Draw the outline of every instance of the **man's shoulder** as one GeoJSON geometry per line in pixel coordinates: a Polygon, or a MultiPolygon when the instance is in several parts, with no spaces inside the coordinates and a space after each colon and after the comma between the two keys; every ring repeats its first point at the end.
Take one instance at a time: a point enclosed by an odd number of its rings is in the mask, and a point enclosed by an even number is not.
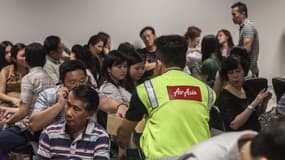
{"type": "Polygon", "coordinates": [[[40,94],[45,95],[55,95],[55,97],[58,90],[59,90],[60,86],[56,85],[58,86],[55,86],[45,89],[41,92],[40,93],[40,94]]]}
{"type": "Polygon", "coordinates": [[[65,123],[64,121],[62,121],[49,125],[46,129],[46,133],[49,134],[56,133],[57,134],[61,132],[59,131],[62,131],[64,127],[65,123]]]}
{"type": "Polygon", "coordinates": [[[95,122],[90,122],[93,123],[92,133],[91,131],[91,133],[97,137],[99,136],[100,137],[109,137],[108,134],[104,128],[99,124],[95,122]]]}

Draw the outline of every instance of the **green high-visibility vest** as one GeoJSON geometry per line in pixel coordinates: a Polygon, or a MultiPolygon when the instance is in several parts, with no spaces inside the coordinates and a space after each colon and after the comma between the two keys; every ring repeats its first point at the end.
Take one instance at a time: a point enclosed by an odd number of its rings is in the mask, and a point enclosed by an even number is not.
{"type": "Polygon", "coordinates": [[[146,81],[137,87],[137,92],[140,99],[147,109],[148,115],[146,118],[146,124],[140,140],[140,145],[147,159],[151,159],[156,158],[172,156],[178,156],[185,152],[190,147],[210,137],[210,129],[208,124],[209,120],[209,109],[214,103],[216,97],[212,89],[199,80],[181,71],[175,70],[171,70],[151,80],[146,81]]]}

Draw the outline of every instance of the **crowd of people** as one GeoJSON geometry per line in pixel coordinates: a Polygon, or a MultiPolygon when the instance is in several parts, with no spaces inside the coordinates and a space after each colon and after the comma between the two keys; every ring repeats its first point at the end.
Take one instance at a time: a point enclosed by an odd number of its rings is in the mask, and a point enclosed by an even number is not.
{"type": "Polygon", "coordinates": [[[46,37],[42,44],[38,43],[25,44],[19,43],[13,44],[9,41],[2,41],[0,48],[0,159],[8,159],[10,154],[14,149],[31,141],[36,141],[37,149],[35,159],[89,159],[106,160],[113,156],[110,152],[111,144],[127,150],[135,128],[140,121],[145,119],[144,129],[139,139],[138,150],[142,151],[144,159],[152,159],[207,160],[211,159],[274,160],[283,159],[285,146],[285,121],[282,115],[284,111],[284,98],[280,101],[279,108],[280,117],[267,127],[262,130],[258,118],[264,111],[273,94],[265,88],[259,91],[258,95],[250,95],[248,89],[243,86],[246,77],[259,77],[258,58],[259,52],[258,33],[253,23],[248,19],[247,5],[239,1],[231,6],[233,22],[240,27],[238,45],[234,44],[230,31],[226,29],[220,29],[215,35],[209,34],[201,37],[202,29],[196,26],[189,26],[185,34],[157,36],[154,28],[150,26],[145,27],[138,33],[146,47],[138,48],[128,42],[121,43],[118,48],[111,50],[111,36],[104,32],[100,32],[90,37],[86,44],[75,44],[70,48],[66,46],[59,36],[53,35],[46,37]],[[214,105],[219,108],[224,126],[224,134],[211,138],[210,111],[214,105]],[[122,118],[116,137],[112,137],[106,132],[108,115],[114,115],[122,118]]]}

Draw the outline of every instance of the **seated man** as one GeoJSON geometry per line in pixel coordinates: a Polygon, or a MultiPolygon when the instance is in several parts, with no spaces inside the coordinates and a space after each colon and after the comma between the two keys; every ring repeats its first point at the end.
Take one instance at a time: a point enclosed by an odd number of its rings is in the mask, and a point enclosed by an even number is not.
{"type": "MultiPolygon", "coordinates": [[[[64,120],[64,107],[66,103],[66,99],[64,97],[67,95],[68,91],[74,88],[88,83],[88,79],[86,71],[86,66],[78,60],[71,60],[65,62],[60,66],[59,70],[59,74],[61,85],[56,86],[52,88],[47,89],[40,93],[38,98],[35,104],[35,107],[31,115],[30,120],[30,126],[33,131],[39,131],[43,129],[47,126],[53,123],[64,120]]],[[[99,108],[105,111],[111,111],[116,112],[124,115],[127,109],[125,105],[120,105],[119,108],[117,106],[122,102],[111,99],[104,96],[100,96],[100,104],[99,108]]]]}
{"type": "Polygon", "coordinates": [[[44,41],[44,46],[47,51],[48,52],[46,57],[47,59],[46,63],[44,66],[45,71],[47,72],[49,76],[53,79],[55,83],[58,83],[59,77],[59,67],[63,62],[63,58],[62,60],[64,48],[66,48],[59,37],[51,35],[52,36],[48,36],[44,41]]]}
{"type": "Polygon", "coordinates": [[[25,75],[22,79],[21,86],[21,93],[20,98],[21,100],[19,108],[2,108],[3,110],[2,117],[0,117],[1,124],[4,124],[3,128],[7,128],[3,130],[0,127],[0,151],[9,151],[15,147],[21,145],[26,144],[30,137],[26,136],[31,134],[28,130],[29,126],[29,118],[30,114],[34,107],[34,104],[40,92],[45,89],[54,86],[54,82],[43,69],[46,60],[45,56],[46,52],[44,48],[41,44],[37,43],[33,43],[28,45],[25,49],[25,55],[26,61],[29,66],[29,73],[25,75]],[[13,116],[7,116],[11,114],[13,116]]]}
{"type": "Polygon", "coordinates": [[[71,90],[68,95],[67,102],[65,106],[65,120],[59,123],[48,126],[42,133],[40,137],[39,147],[37,154],[36,159],[91,159],[109,160],[109,139],[108,135],[102,127],[92,120],[92,115],[96,112],[99,101],[99,97],[97,92],[89,86],[83,85],[82,86],[76,87],[71,90]]]}
{"type": "Polygon", "coordinates": [[[249,131],[231,132],[222,134],[218,136],[212,138],[192,147],[181,157],[177,160],[241,160],[283,160],[285,156],[284,147],[285,149],[285,116],[277,118],[273,123],[262,130],[257,134],[257,132],[249,131]]]}
{"type": "Polygon", "coordinates": [[[31,115],[30,120],[30,126],[33,131],[37,131],[41,130],[50,124],[56,122],[62,121],[64,118],[64,107],[66,103],[66,97],[68,92],[75,87],[82,85],[87,84],[88,80],[86,72],[86,66],[78,60],[70,60],[72,61],[67,61],[60,65],[59,71],[59,75],[61,83],[61,85],[56,86],[52,88],[47,89],[40,93],[38,99],[36,100],[35,107],[31,115]]]}

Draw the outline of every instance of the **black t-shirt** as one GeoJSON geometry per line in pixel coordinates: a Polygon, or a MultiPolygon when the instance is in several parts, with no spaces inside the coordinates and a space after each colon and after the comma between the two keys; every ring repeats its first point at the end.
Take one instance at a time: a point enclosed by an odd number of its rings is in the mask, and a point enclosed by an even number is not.
{"type": "Polygon", "coordinates": [[[151,52],[146,49],[147,48],[143,48],[141,49],[136,50],[138,51],[138,53],[144,58],[145,62],[146,60],[151,63],[151,62],[155,62],[157,58],[156,54],[154,53],[156,52],[151,52]]]}
{"type": "Polygon", "coordinates": [[[227,90],[223,89],[218,98],[216,104],[220,109],[221,110],[221,114],[223,118],[225,125],[226,131],[239,131],[249,129],[257,131],[261,130],[260,129],[260,125],[258,120],[258,116],[256,112],[253,112],[249,118],[244,125],[240,126],[240,128],[236,129],[237,130],[231,128],[230,125],[237,115],[243,112],[252,101],[252,98],[246,98],[244,99],[237,97],[231,93],[227,90]]]}
{"type": "MultiPolygon", "coordinates": [[[[148,63],[155,62],[157,58],[157,57],[155,53],[156,52],[150,52],[145,48],[141,49],[139,49],[137,50],[140,55],[145,59],[143,60],[150,62],[148,63]]],[[[152,69],[153,70],[145,71],[143,76],[142,77],[139,81],[139,83],[141,83],[145,81],[145,80],[149,80],[152,77],[154,70],[152,69]]]]}
{"type": "Polygon", "coordinates": [[[128,120],[133,121],[137,121],[137,122],[141,120],[143,118],[144,114],[147,114],[147,111],[144,105],[141,101],[137,94],[138,93],[134,93],[131,98],[130,103],[130,105],[125,117],[128,120]]]}

